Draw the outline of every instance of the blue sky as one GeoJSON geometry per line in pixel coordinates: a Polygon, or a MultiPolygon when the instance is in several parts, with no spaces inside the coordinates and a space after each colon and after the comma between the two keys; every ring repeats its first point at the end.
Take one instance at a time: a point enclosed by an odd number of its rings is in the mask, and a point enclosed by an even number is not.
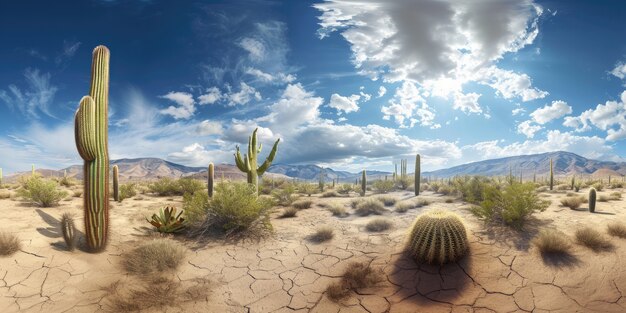
{"type": "Polygon", "coordinates": [[[276,163],[312,163],[347,170],[371,169],[392,170],[394,161],[420,153],[426,170],[442,168],[477,160],[565,149],[595,159],[622,160],[626,155],[626,26],[626,3],[619,1],[394,0],[244,1],[151,1],[1,1],[0,11],[0,166],[7,172],[29,170],[31,162],[42,168],[59,168],[81,162],[73,141],[73,115],[81,97],[88,92],[92,48],[102,43],[111,49],[110,126],[110,157],[158,157],[186,165],[203,166],[209,162],[232,163],[234,145],[244,143],[252,129],[259,127],[262,141],[268,145],[277,138],[282,138],[276,163]]]}

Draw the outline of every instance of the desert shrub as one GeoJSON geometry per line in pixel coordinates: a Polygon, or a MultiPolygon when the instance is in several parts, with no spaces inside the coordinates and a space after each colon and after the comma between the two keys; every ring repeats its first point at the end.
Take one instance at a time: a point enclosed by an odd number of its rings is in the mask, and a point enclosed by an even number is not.
{"type": "Polygon", "coordinates": [[[410,201],[404,201],[397,203],[395,206],[395,211],[400,213],[404,213],[411,209],[413,209],[416,207],[415,203],[414,203],[410,201]]]}
{"type": "Polygon", "coordinates": [[[585,246],[597,252],[597,251],[606,250],[612,247],[610,241],[606,238],[598,231],[592,228],[588,227],[584,227],[576,230],[575,234],[576,242],[581,245],[585,246]]]}
{"type": "Polygon", "coordinates": [[[364,201],[364,199],[362,198],[357,198],[355,199],[351,199],[349,203],[351,208],[354,209],[356,209],[357,205],[364,201]]]}
{"type": "Polygon", "coordinates": [[[295,208],[299,210],[308,209],[312,206],[313,202],[310,200],[300,200],[292,203],[292,206],[295,208]]]}
{"type": "Polygon", "coordinates": [[[327,210],[331,212],[333,216],[341,217],[345,217],[349,215],[349,214],[344,206],[338,203],[331,203],[327,206],[327,210]]]}
{"type": "Polygon", "coordinates": [[[365,227],[367,231],[372,232],[381,232],[387,230],[391,228],[392,224],[388,219],[380,218],[376,218],[378,219],[374,219],[367,223],[365,227]]]}
{"type": "Polygon", "coordinates": [[[612,182],[610,186],[611,189],[624,188],[625,185],[624,182],[612,182]]]}
{"type": "Polygon", "coordinates": [[[0,256],[9,256],[13,254],[21,249],[21,243],[19,239],[16,235],[6,232],[1,231],[0,234],[0,256]]]}
{"type": "Polygon", "coordinates": [[[543,211],[549,206],[550,202],[539,198],[536,193],[533,183],[516,183],[505,187],[504,191],[492,186],[485,189],[485,200],[481,202],[480,206],[473,207],[471,210],[475,215],[488,221],[501,221],[510,226],[517,228],[521,228],[528,217],[534,213],[539,211],[543,211]]]}
{"type": "Polygon", "coordinates": [[[396,183],[399,189],[403,190],[407,190],[411,185],[413,182],[413,178],[408,176],[400,176],[396,178],[396,183]]]}
{"type": "MultiPolygon", "coordinates": [[[[483,195],[486,188],[491,185],[491,181],[485,177],[475,176],[471,178],[458,179],[454,181],[454,186],[460,195],[463,200],[469,203],[478,204],[484,200],[483,195]]],[[[449,195],[455,193],[444,187],[444,191],[449,195]]]]}
{"type": "Polygon", "coordinates": [[[339,283],[334,283],[328,286],[326,291],[329,298],[334,301],[338,301],[349,296],[351,292],[358,289],[372,287],[383,280],[383,276],[380,271],[376,271],[371,268],[370,264],[364,263],[353,262],[348,265],[339,283]]]}
{"type": "Polygon", "coordinates": [[[0,192],[0,199],[7,199],[11,198],[11,192],[7,190],[3,190],[1,191],[0,192]]]}
{"type": "Polygon", "coordinates": [[[371,214],[379,215],[383,214],[386,210],[383,203],[377,199],[369,198],[357,203],[355,211],[357,215],[363,216],[367,216],[371,214]]]}
{"type": "Polygon", "coordinates": [[[70,187],[76,184],[76,182],[72,179],[68,177],[64,176],[58,180],[59,185],[67,187],[70,187]]]}
{"type": "Polygon", "coordinates": [[[567,198],[568,197],[573,197],[578,195],[574,192],[569,191],[569,192],[566,193],[567,198]]]}
{"type": "Polygon", "coordinates": [[[129,273],[141,276],[160,273],[175,270],[181,264],[184,259],[187,251],[177,243],[171,240],[165,239],[158,239],[144,244],[134,249],[128,253],[122,254],[122,262],[125,268],[129,273]]]}
{"type": "Polygon", "coordinates": [[[532,241],[533,245],[539,250],[541,254],[568,254],[571,247],[571,245],[567,235],[562,232],[554,230],[542,230],[532,241]]]}
{"type": "Polygon", "coordinates": [[[558,191],[562,191],[569,190],[571,189],[571,185],[565,184],[561,184],[554,187],[554,189],[558,191]]]}
{"type": "Polygon", "coordinates": [[[537,193],[546,192],[550,189],[549,188],[548,186],[541,186],[537,188],[536,191],[537,193]]]}
{"type": "Polygon", "coordinates": [[[341,196],[336,192],[337,191],[331,190],[323,193],[321,197],[326,198],[337,197],[341,196]]]}
{"type": "Polygon", "coordinates": [[[135,184],[133,183],[127,183],[119,186],[119,201],[121,202],[126,199],[136,196],[135,184]]]}
{"type": "Polygon", "coordinates": [[[293,207],[286,207],[280,216],[282,218],[287,218],[296,217],[296,215],[298,211],[299,210],[293,207]]]}
{"type": "Polygon", "coordinates": [[[351,184],[343,184],[339,186],[337,186],[336,191],[340,194],[349,194],[352,190],[353,192],[353,185],[351,184]]]}
{"type": "Polygon", "coordinates": [[[56,205],[61,200],[67,196],[68,192],[57,190],[57,183],[51,180],[47,180],[37,176],[33,176],[24,180],[22,188],[18,190],[17,195],[27,200],[43,207],[50,207],[56,205]]]}
{"type": "Polygon", "coordinates": [[[253,232],[260,234],[272,230],[272,226],[269,217],[270,210],[273,205],[273,201],[265,197],[257,197],[256,189],[253,185],[243,182],[240,183],[233,182],[229,183],[218,183],[216,187],[214,195],[207,207],[207,213],[202,224],[192,232],[193,235],[216,234],[223,235],[227,237],[237,234],[243,234],[253,232]]]}
{"type": "Polygon", "coordinates": [[[185,194],[183,197],[183,209],[186,220],[188,224],[192,227],[196,226],[204,221],[208,210],[209,200],[208,194],[203,192],[197,192],[193,194],[185,194]]]}
{"type": "Polygon", "coordinates": [[[181,231],[186,225],[185,219],[181,217],[184,211],[177,212],[177,208],[168,206],[160,209],[159,214],[153,214],[151,218],[148,222],[155,227],[158,232],[165,233],[173,233],[181,231]]]}
{"type": "Polygon", "coordinates": [[[569,208],[573,210],[578,209],[582,203],[584,203],[585,197],[575,196],[573,197],[569,197],[565,198],[560,201],[562,205],[569,208]]]}
{"type": "Polygon", "coordinates": [[[303,183],[298,186],[298,192],[304,194],[308,195],[306,196],[311,196],[311,195],[316,193],[319,189],[319,187],[313,184],[305,183],[303,183]]]}
{"type": "Polygon", "coordinates": [[[622,196],[621,192],[612,192],[609,196],[609,200],[615,201],[620,200],[622,196]]]}
{"type": "Polygon", "coordinates": [[[181,178],[176,182],[179,186],[179,190],[180,190],[178,195],[191,194],[193,194],[199,191],[207,189],[205,185],[202,181],[191,178],[181,178]]]}
{"type": "Polygon", "coordinates": [[[82,196],[83,192],[82,190],[74,190],[72,196],[78,198],[82,196]]]}
{"type": "Polygon", "coordinates": [[[612,222],[607,225],[607,231],[609,235],[616,237],[622,238],[626,238],[626,226],[624,223],[618,222],[612,222]]]}
{"type": "Polygon", "coordinates": [[[439,187],[437,192],[440,194],[445,195],[455,195],[457,191],[454,188],[454,187],[447,185],[443,185],[439,187]]]}
{"type": "Polygon", "coordinates": [[[430,205],[432,203],[428,200],[424,199],[420,199],[415,202],[415,206],[419,208],[420,207],[422,207],[430,205]]]}
{"type": "Polygon", "coordinates": [[[293,184],[284,184],[281,189],[276,189],[272,192],[272,196],[275,200],[277,204],[283,206],[287,206],[291,205],[294,201],[298,199],[298,195],[295,195],[296,190],[293,184]]]}
{"type": "Polygon", "coordinates": [[[393,190],[395,184],[393,180],[377,180],[372,183],[373,187],[377,192],[381,193],[385,193],[389,192],[393,190]]]}
{"type": "Polygon", "coordinates": [[[325,242],[331,240],[334,236],[334,230],[328,226],[324,226],[319,228],[313,234],[309,235],[307,239],[312,242],[318,243],[325,242]]]}
{"type": "Polygon", "coordinates": [[[148,187],[151,192],[159,196],[169,196],[180,195],[181,193],[180,185],[172,178],[164,177],[150,184],[148,187]]]}
{"type": "Polygon", "coordinates": [[[600,195],[597,197],[597,201],[600,202],[607,202],[609,201],[609,197],[606,195],[600,195]]]}
{"type": "Polygon", "coordinates": [[[465,226],[461,218],[457,215],[449,211],[436,210],[421,214],[415,221],[411,227],[407,249],[411,256],[420,262],[443,264],[457,260],[465,255],[469,247],[465,226]]]}
{"type": "Polygon", "coordinates": [[[386,206],[393,206],[397,202],[397,198],[389,196],[380,196],[376,198],[386,206]]]}
{"type": "Polygon", "coordinates": [[[447,198],[443,201],[446,203],[452,203],[456,200],[453,198],[447,198]]]}
{"type": "Polygon", "coordinates": [[[597,192],[598,190],[598,192],[603,190],[604,185],[601,182],[597,182],[593,184],[592,187],[596,189],[597,192]]]}

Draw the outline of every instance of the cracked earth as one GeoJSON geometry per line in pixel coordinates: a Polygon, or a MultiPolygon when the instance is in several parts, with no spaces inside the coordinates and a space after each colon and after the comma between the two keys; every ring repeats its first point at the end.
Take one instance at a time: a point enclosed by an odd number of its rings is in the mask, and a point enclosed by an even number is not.
{"type": "MultiPolygon", "coordinates": [[[[391,211],[384,215],[393,222],[393,227],[384,233],[367,233],[364,224],[379,216],[338,218],[317,205],[327,202],[349,202],[349,198],[312,198],[315,204],[312,208],[299,211],[296,218],[278,219],[279,211],[273,217],[275,236],[260,241],[234,243],[212,242],[199,244],[191,241],[180,240],[190,251],[184,264],[176,271],[174,279],[181,284],[191,286],[199,279],[207,280],[208,296],[173,304],[166,308],[151,308],[150,312],[481,312],[626,312],[626,240],[611,237],[614,249],[598,254],[575,244],[572,257],[564,260],[543,259],[529,242],[540,228],[557,228],[572,237],[576,227],[591,226],[603,232],[608,222],[614,220],[625,221],[625,200],[598,203],[599,214],[570,210],[557,205],[565,193],[544,195],[553,202],[547,210],[536,215],[524,232],[486,226],[467,212],[468,206],[460,201],[445,203],[442,196],[427,192],[418,197],[432,201],[431,205],[401,213],[391,211]],[[437,208],[453,210],[464,217],[469,232],[470,252],[462,261],[441,267],[417,264],[402,253],[407,231],[417,214],[437,208]],[[339,280],[347,266],[355,261],[368,263],[383,272],[385,279],[376,286],[357,290],[347,299],[335,304],[325,294],[326,286],[339,280]],[[305,239],[319,226],[331,226],[335,231],[334,239],[317,245],[305,239]]],[[[77,228],[82,231],[81,198],[63,201],[59,207],[40,209],[12,200],[0,200],[3,228],[18,235],[23,245],[22,250],[12,256],[0,258],[0,312],[112,312],[110,303],[111,287],[120,288],[136,283],[120,267],[120,256],[149,239],[144,218],[166,203],[181,207],[181,200],[143,196],[114,205],[111,211],[111,240],[108,249],[100,254],[66,251],[57,227],[61,214],[67,210],[77,215],[77,228]]],[[[392,193],[397,199],[416,199],[409,193],[392,193]]]]}

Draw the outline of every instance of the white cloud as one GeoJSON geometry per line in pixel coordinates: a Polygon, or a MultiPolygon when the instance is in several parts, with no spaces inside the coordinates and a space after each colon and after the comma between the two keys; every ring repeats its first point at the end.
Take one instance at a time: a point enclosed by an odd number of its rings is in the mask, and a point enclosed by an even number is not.
{"type": "Polygon", "coordinates": [[[392,116],[396,122],[402,127],[413,127],[418,121],[421,126],[427,126],[431,128],[439,128],[440,124],[434,123],[435,114],[425,101],[416,85],[413,83],[406,81],[400,87],[396,89],[394,97],[389,102],[389,106],[383,106],[381,110],[384,115],[383,119],[390,119],[392,116]],[[408,125],[404,122],[409,121],[408,125]]]}
{"type": "Polygon", "coordinates": [[[626,138],[626,90],[620,95],[620,101],[606,101],[605,104],[598,104],[595,109],[589,109],[583,112],[580,116],[566,117],[563,125],[568,127],[575,128],[575,131],[580,132],[590,130],[592,125],[608,133],[606,139],[612,141],[624,139],[626,138]]]}
{"type": "Polygon", "coordinates": [[[293,74],[278,73],[273,75],[269,73],[264,72],[256,68],[246,68],[245,73],[254,77],[258,79],[259,81],[267,83],[274,83],[278,84],[283,83],[292,83],[296,78],[293,74]]]}
{"type": "Polygon", "coordinates": [[[534,111],[530,115],[535,122],[542,125],[547,123],[551,121],[572,113],[572,107],[568,105],[565,101],[554,101],[549,105],[545,105],[545,106],[534,111]]]}
{"type": "Polygon", "coordinates": [[[207,92],[199,97],[199,102],[201,105],[212,104],[216,103],[216,102],[221,100],[223,96],[220,90],[216,87],[212,87],[208,89],[207,88],[207,92]]]}
{"type": "Polygon", "coordinates": [[[385,95],[387,91],[386,87],[382,86],[380,86],[378,90],[378,96],[379,98],[384,96],[385,95]]]}
{"type": "Polygon", "coordinates": [[[228,102],[228,106],[242,105],[246,104],[254,99],[258,101],[262,100],[261,94],[254,87],[250,86],[243,82],[240,82],[240,89],[237,93],[230,90],[225,96],[228,102]]]}
{"type": "Polygon", "coordinates": [[[532,124],[532,121],[528,120],[519,124],[517,128],[517,132],[521,134],[523,134],[528,138],[534,138],[535,133],[542,129],[542,127],[541,126],[532,124]]]}
{"type": "Polygon", "coordinates": [[[339,113],[344,112],[346,113],[355,112],[359,110],[358,104],[361,97],[360,95],[342,96],[335,93],[331,95],[329,107],[337,109],[339,113]]]}
{"type": "Polygon", "coordinates": [[[246,37],[239,41],[239,45],[245,50],[249,53],[249,58],[254,61],[264,61],[266,54],[266,48],[264,44],[257,39],[253,38],[246,37]]]}
{"type": "Polygon", "coordinates": [[[170,106],[167,108],[160,111],[160,113],[165,115],[169,115],[176,119],[188,119],[192,117],[195,111],[195,102],[192,95],[190,93],[182,92],[169,92],[169,93],[160,97],[174,102],[179,106],[170,106]]]}
{"type": "Polygon", "coordinates": [[[520,115],[524,115],[522,114],[526,112],[527,111],[523,108],[518,106],[518,107],[512,110],[512,114],[513,116],[520,115]]]}
{"type": "Polygon", "coordinates": [[[48,73],[43,74],[37,69],[33,69],[27,68],[24,73],[26,81],[26,88],[22,89],[12,84],[8,86],[8,92],[0,89],[0,99],[12,110],[17,110],[24,115],[28,117],[38,119],[40,113],[53,117],[49,107],[51,105],[58,88],[52,85],[50,82],[51,75],[48,73]]]}
{"type": "Polygon", "coordinates": [[[480,70],[476,75],[476,80],[483,84],[487,85],[496,90],[496,94],[505,99],[512,99],[518,97],[525,102],[544,98],[550,93],[532,87],[532,80],[527,74],[519,73],[513,71],[500,69],[494,66],[493,66],[480,70]]]}
{"type": "Polygon", "coordinates": [[[618,62],[610,73],[616,77],[620,78],[621,79],[625,79],[626,77],[626,63],[620,62],[618,62]]]}
{"type": "Polygon", "coordinates": [[[190,145],[183,147],[182,151],[171,153],[167,155],[167,159],[173,162],[190,166],[208,166],[209,162],[218,163],[232,162],[233,157],[231,152],[227,152],[220,149],[207,150],[204,146],[196,142],[190,145]]]}
{"type": "Polygon", "coordinates": [[[479,99],[481,95],[476,93],[467,93],[469,94],[456,93],[454,98],[454,102],[453,107],[456,110],[460,110],[466,113],[482,113],[482,109],[478,103],[478,99],[479,99]]]}
{"type": "Polygon", "coordinates": [[[60,55],[59,55],[55,58],[55,62],[56,64],[60,64],[67,60],[71,59],[75,54],[81,44],[81,42],[68,41],[64,41],[63,44],[63,50],[60,55]]]}
{"type": "Polygon", "coordinates": [[[272,129],[283,135],[293,131],[299,126],[311,121],[315,121],[319,116],[319,108],[323,103],[323,98],[314,96],[314,93],[306,91],[300,83],[288,85],[283,92],[280,99],[270,106],[271,113],[265,116],[256,119],[256,121],[269,123],[272,129]]]}
{"type": "Polygon", "coordinates": [[[218,121],[213,121],[205,120],[198,124],[198,125],[196,129],[196,133],[201,136],[218,135],[222,135],[223,131],[222,123],[218,121]]]}

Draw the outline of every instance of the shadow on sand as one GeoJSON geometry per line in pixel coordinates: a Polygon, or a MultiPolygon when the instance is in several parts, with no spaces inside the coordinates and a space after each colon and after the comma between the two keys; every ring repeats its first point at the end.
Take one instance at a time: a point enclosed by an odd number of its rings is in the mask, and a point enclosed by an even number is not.
{"type": "Polygon", "coordinates": [[[544,264],[551,267],[561,268],[568,267],[577,267],[581,263],[579,259],[574,255],[570,253],[541,253],[541,257],[544,264]]]}
{"type": "Polygon", "coordinates": [[[523,229],[516,229],[505,225],[497,224],[486,224],[481,230],[474,233],[477,237],[482,237],[494,241],[507,244],[520,251],[528,251],[530,247],[532,239],[535,237],[542,228],[552,223],[552,219],[542,220],[532,217],[525,222],[523,229]]]}
{"type": "MultiPolygon", "coordinates": [[[[42,227],[37,228],[37,231],[42,235],[46,237],[54,239],[63,237],[60,225],[60,220],[57,219],[40,209],[37,209],[36,211],[42,219],[48,226],[44,228],[42,227]]],[[[84,233],[76,229],[75,230],[76,242],[77,242],[76,246],[79,250],[83,251],[87,251],[83,244],[84,240],[84,233]]],[[[62,240],[51,243],[51,246],[55,249],[59,251],[68,251],[67,245],[62,240]]],[[[74,222],[76,223],[76,219],[74,222]]]]}

